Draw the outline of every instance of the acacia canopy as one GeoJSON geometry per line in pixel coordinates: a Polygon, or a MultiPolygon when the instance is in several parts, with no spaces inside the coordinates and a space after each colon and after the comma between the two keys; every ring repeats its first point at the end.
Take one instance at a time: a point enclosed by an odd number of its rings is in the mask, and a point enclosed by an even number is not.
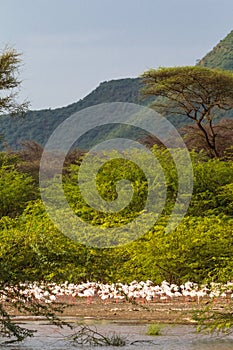
{"type": "Polygon", "coordinates": [[[184,67],[178,67],[151,69],[143,73],[142,78],[143,78],[144,86],[141,93],[146,97],[151,96],[160,97],[154,101],[153,106],[159,112],[169,114],[183,115],[195,122],[199,129],[203,134],[207,146],[211,151],[214,156],[218,156],[216,141],[217,133],[213,126],[213,121],[218,111],[223,110],[229,110],[233,108],[233,73],[225,71],[203,67],[188,66],[184,67]]]}
{"type": "Polygon", "coordinates": [[[13,49],[6,48],[0,55],[0,113],[21,114],[26,111],[28,106],[28,102],[19,103],[17,100],[19,89],[21,82],[18,78],[19,69],[21,61],[20,57],[20,53],[19,53],[13,49]]]}

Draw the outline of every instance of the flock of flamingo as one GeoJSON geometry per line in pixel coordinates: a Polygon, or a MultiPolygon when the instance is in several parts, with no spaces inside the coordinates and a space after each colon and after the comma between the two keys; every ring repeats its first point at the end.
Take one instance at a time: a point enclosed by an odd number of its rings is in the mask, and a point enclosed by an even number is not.
{"type": "MultiPolygon", "coordinates": [[[[133,281],[129,284],[118,283],[114,284],[106,284],[94,282],[89,282],[78,284],[74,284],[66,282],[61,284],[51,283],[36,283],[21,284],[20,288],[14,295],[15,300],[21,297],[24,301],[31,300],[35,300],[47,303],[60,302],[64,302],[73,303],[77,301],[83,297],[89,305],[95,300],[99,300],[105,303],[109,301],[121,302],[129,300],[133,300],[139,303],[164,302],[173,302],[177,301],[190,302],[200,302],[203,300],[226,300],[226,302],[233,299],[233,282],[227,282],[226,284],[214,283],[213,282],[208,285],[199,285],[189,281],[181,285],[171,284],[164,280],[160,285],[155,285],[152,281],[148,280],[146,282],[142,282],[133,281]]],[[[12,290],[9,286],[7,293],[0,293],[2,302],[8,300],[12,290]]]]}

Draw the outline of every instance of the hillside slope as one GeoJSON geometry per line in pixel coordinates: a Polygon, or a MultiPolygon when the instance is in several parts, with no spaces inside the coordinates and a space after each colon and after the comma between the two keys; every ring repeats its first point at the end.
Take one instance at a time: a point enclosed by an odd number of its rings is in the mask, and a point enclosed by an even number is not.
{"type": "Polygon", "coordinates": [[[232,31],[222,40],[206,55],[197,63],[197,65],[212,68],[218,68],[226,70],[233,70],[233,31],[232,31]]]}
{"type": "MultiPolygon", "coordinates": [[[[32,140],[44,146],[49,137],[59,124],[74,113],[83,109],[97,104],[111,102],[126,102],[146,105],[150,101],[141,99],[140,94],[142,83],[140,78],[128,78],[126,79],[113,80],[103,82],[94,90],[83,99],[77,102],[62,108],[41,110],[37,111],[29,111],[24,119],[14,119],[7,117],[0,117],[0,134],[4,135],[4,141],[10,146],[15,149],[20,147],[20,141],[32,140]]],[[[213,68],[219,68],[229,70],[233,70],[233,30],[228,35],[215,46],[211,52],[210,52],[197,63],[197,65],[213,68]]],[[[183,126],[189,122],[186,117],[176,117],[172,116],[167,118],[178,128],[183,126]]],[[[221,117],[233,117],[231,111],[221,114],[221,117]]],[[[117,131],[110,128],[111,136],[117,135],[117,131]]],[[[88,138],[89,140],[96,135],[90,134],[88,138]]],[[[85,142],[82,141],[81,146],[85,148],[85,142]]]]}
{"type": "Polygon", "coordinates": [[[102,82],[99,86],[83,99],[65,107],[54,109],[48,109],[36,111],[30,111],[27,113],[25,118],[15,118],[13,119],[6,116],[0,118],[0,132],[4,137],[4,141],[13,148],[17,148],[20,147],[20,141],[32,140],[44,145],[51,134],[59,124],[74,113],[91,106],[102,103],[113,102],[126,102],[140,104],[144,104],[147,102],[140,100],[139,91],[141,87],[141,80],[138,78],[128,78],[126,79],[113,80],[106,82],[102,82]]]}

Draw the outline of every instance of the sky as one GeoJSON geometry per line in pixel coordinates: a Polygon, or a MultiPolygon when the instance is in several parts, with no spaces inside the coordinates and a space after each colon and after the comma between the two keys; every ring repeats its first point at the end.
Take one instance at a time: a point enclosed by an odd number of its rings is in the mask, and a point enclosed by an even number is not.
{"type": "Polygon", "coordinates": [[[8,46],[22,53],[22,64],[20,72],[22,83],[20,95],[21,100],[26,99],[30,101],[30,109],[56,108],[64,106],[82,99],[102,82],[120,78],[137,77],[149,68],[157,68],[161,66],[172,66],[193,65],[208,52],[233,29],[233,0],[227,0],[52,0],[0,0],[1,15],[0,26],[0,50],[8,46]]]}

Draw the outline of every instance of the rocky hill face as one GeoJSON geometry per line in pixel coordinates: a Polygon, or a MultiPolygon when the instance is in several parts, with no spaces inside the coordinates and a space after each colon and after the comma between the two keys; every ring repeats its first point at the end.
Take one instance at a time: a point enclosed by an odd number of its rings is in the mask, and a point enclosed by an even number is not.
{"type": "Polygon", "coordinates": [[[233,70],[233,31],[232,31],[222,40],[208,53],[197,63],[197,65],[212,68],[218,68],[226,70],[233,70]]]}

